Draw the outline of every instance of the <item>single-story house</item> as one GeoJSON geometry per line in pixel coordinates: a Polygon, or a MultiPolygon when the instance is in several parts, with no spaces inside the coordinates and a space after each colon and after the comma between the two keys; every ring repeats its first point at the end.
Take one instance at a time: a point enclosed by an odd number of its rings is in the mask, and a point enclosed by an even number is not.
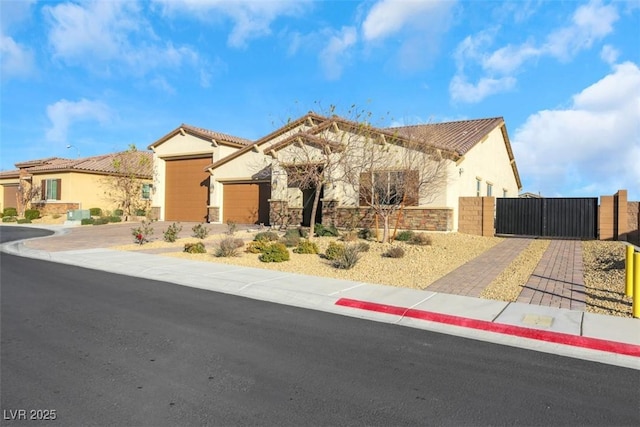
{"type": "MultiPolygon", "coordinates": [[[[325,168],[327,175],[320,194],[321,203],[315,219],[321,223],[342,226],[353,225],[354,212],[364,222],[367,212],[357,186],[363,187],[355,174],[348,181],[338,168],[329,169],[323,161],[328,153],[339,157],[346,149],[346,144],[383,147],[398,158],[408,157],[409,152],[429,151],[444,164],[445,176],[428,195],[420,193],[404,201],[401,228],[447,231],[457,231],[459,198],[473,196],[517,197],[522,186],[504,121],[502,117],[390,128],[378,128],[347,120],[336,116],[330,117],[310,113],[253,142],[240,138],[183,125],[151,145],[156,163],[156,191],[152,204],[159,218],[165,220],[206,220],[212,223],[281,224],[285,217],[289,225],[308,224],[310,217],[310,201],[317,189],[308,187],[301,188],[288,177],[303,157],[311,155],[309,162],[325,168]],[[181,179],[181,175],[192,176],[189,180],[181,179]]],[[[391,163],[376,174],[390,182],[402,174],[415,173],[418,178],[423,172],[408,170],[398,162],[396,166],[391,163]]]]}
{"type": "Polygon", "coordinates": [[[125,176],[140,183],[140,200],[149,205],[153,188],[153,158],[151,152],[144,151],[122,152],[76,159],[53,157],[16,163],[16,170],[0,172],[0,196],[1,208],[13,207],[20,210],[20,193],[29,191],[33,192],[33,198],[28,204],[40,210],[42,214],[66,214],[69,210],[99,208],[106,210],[114,210],[121,207],[112,194],[115,178],[125,176]],[[124,169],[121,165],[127,163],[136,164],[135,169],[124,169]]]}

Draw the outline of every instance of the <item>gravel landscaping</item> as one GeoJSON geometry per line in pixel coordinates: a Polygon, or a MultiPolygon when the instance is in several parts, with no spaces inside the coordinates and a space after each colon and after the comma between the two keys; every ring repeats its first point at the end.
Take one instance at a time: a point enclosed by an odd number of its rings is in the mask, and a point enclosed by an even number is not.
{"type": "MultiPolygon", "coordinates": [[[[349,270],[336,269],[329,261],[317,255],[297,254],[290,250],[291,260],[280,263],[262,263],[256,254],[246,253],[241,247],[238,257],[222,258],[213,255],[218,243],[229,235],[219,234],[210,236],[203,240],[207,254],[190,254],[182,252],[185,243],[196,243],[198,239],[190,237],[182,237],[173,243],[163,242],[161,229],[157,227],[150,242],[143,245],[132,244],[115,247],[121,250],[141,250],[156,253],[160,255],[268,269],[418,289],[427,289],[430,284],[503,240],[497,237],[490,238],[454,233],[429,233],[433,243],[427,247],[400,242],[382,244],[369,241],[370,251],[362,253],[355,267],[349,270]],[[404,258],[396,259],[382,256],[390,247],[402,247],[405,252],[404,258]]],[[[586,287],[586,310],[590,312],[631,318],[631,298],[624,296],[625,276],[625,246],[624,242],[584,241],[583,246],[584,280],[586,287]]],[[[506,301],[515,301],[549,244],[548,240],[536,239],[480,294],[482,298],[506,301]]],[[[253,240],[257,230],[240,230],[233,235],[247,243],[253,240]]],[[[342,243],[337,237],[314,238],[322,254],[332,240],[342,243]]],[[[60,223],[64,221],[64,217],[55,220],[45,219],[36,221],[45,224],[60,223]]],[[[181,236],[190,235],[190,230],[183,230],[181,236]]]]}

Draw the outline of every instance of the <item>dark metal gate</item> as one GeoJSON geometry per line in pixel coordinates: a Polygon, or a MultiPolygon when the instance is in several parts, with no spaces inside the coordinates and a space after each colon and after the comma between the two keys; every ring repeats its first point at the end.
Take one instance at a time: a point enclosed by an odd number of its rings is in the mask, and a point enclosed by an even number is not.
{"type": "Polygon", "coordinates": [[[548,237],[585,239],[597,239],[598,198],[496,198],[496,234],[521,235],[548,237]]]}

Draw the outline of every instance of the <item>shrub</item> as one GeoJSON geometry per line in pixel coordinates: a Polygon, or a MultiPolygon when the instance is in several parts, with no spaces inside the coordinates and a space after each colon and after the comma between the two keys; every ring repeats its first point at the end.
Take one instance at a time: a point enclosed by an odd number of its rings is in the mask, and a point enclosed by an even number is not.
{"type": "Polygon", "coordinates": [[[405,252],[403,248],[398,246],[396,246],[389,248],[383,255],[384,257],[395,258],[401,258],[404,256],[405,252]]]}
{"type": "Polygon", "coordinates": [[[52,217],[53,219],[57,219],[61,217],[61,215],[56,213],[57,214],[53,214],[52,217]]]}
{"type": "Polygon", "coordinates": [[[25,219],[32,220],[40,218],[40,214],[39,210],[35,209],[26,209],[25,212],[24,217],[25,215],[25,219]]]}
{"type": "Polygon", "coordinates": [[[271,231],[267,231],[265,232],[261,232],[257,233],[254,239],[254,241],[264,240],[265,241],[275,241],[279,240],[279,236],[278,233],[271,231]]]}
{"type": "Polygon", "coordinates": [[[17,222],[17,218],[14,216],[3,216],[2,221],[3,222],[17,222]]]}
{"type": "Polygon", "coordinates": [[[333,224],[327,227],[321,224],[315,224],[314,231],[315,235],[320,237],[327,236],[334,236],[334,237],[339,235],[339,233],[337,229],[333,224]]]}
{"type": "Polygon", "coordinates": [[[98,217],[102,215],[102,209],[100,208],[95,207],[89,209],[91,217],[92,216],[98,216],[98,217]]]}
{"type": "Polygon", "coordinates": [[[99,217],[101,218],[96,218],[93,223],[93,225],[104,225],[110,222],[108,217],[99,217]]]}
{"type": "Polygon", "coordinates": [[[253,241],[248,244],[245,252],[257,254],[258,253],[262,253],[265,249],[270,244],[269,241],[265,240],[256,240],[258,241],[253,241]]]}
{"type": "Polygon", "coordinates": [[[345,246],[343,252],[340,257],[334,260],[332,264],[335,268],[348,270],[352,268],[356,265],[360,258],[360,252],[357,244],[350,244],[345,246]]]}
{"type": "Polygon", "coordinates": [[[122,221],[122,219],[121,217],[112,215],[113,216],[110,216],[106,217],[108,221],[108,222],[113,223],[117,223],[122,221]]]}
{"type": "Polygon", "coordinates": [[[199,242],[195,243],[186,243],[184,246],[184,252],[195,254],[204,253],[206,253],[206,250],[204,246],[203,242],[199,242]]]}
{"type": "Polygon", "coordinates": [[[293,251],[294,252],[300,254],[317,254],[319,251],[318,246],[313,242],[308,241],[310,240],[304,239],[306,240],[301,240],[297,246],[293,251]]]}
{"type": "Polygon", "coordinates": [[[12,207],[6,207],[3,212],[4,216],[16,216],[18,215],[17,210],[16,208],[12,207]]]}
{"type": "Polygon", "coordinates": [[[373,233],[371,229],[367,228],[364,228],[358,231],[358,237],[362,239],[367,240],[373,239],[373,233]]]}
{"type": "Polygon", "coordinates": [[[364,242],[358,242],[357,245],[359,252],[368,252],[370,248],[370,246],[368,243],[364,242]]]}
{"type": "Polygon", "coordinates": [[[182,227],[180,223],[175,223],[175,222],[168,226],[167,230],[163,232],[164,240],[167,242],[175,242],[177,239],[178,235],[182,229],[182,227]]]}
{"type": "Polygon", "coordinates": [[[266,246],[262,253],[259,257],[260,261],[265,262],[281,262],[290,260],[290,255],[288,250],[284,244],[275,242],[277,243],[271,243],[266,246]]]}
{"type": "Polygon", "coordinates": [[[357,233],[353,231],[348,231],[350,232],[343,233],[341,239],[345,242],[353,242],[358,239],[358,233],[357,233]]]}
{"type": "Polygon", "coordinates": [[[192,229],[192,237],[198,238],[200,239],[204,239],[208,236],[209,232],[209,229],[207,228],[202,224],[196,224],[192,229]]]}
{"type": "Polygon", "coordinates": [[[152,221],[143,220],[138,227],[132,229],[132,235],[134,236],[136,243],[141,245],[146,242],[148,242],[149,237],[154,231],[152,227],[152,221]]]}
{"type": "Polygon", "coordinates": [[[215,254],[218,257],[234,257],[239,255],[238,249],[244,246],[244,240],[237,238],[229,237],[220,241],[218,248],[215,254]]]}
{"type": "Polygon", "coordinates": [[[288,247],[297,247],[301,240],[301,237],[297,235],[286,235],[285,233],[285,236],[279,240],[283,244],[288,247]]]}
{"type": "Polygon", "coordinates": [[[228,220],[227,223],[227,234],[231,236],[233,236],[237,230],[238,227],[236,223],[230,220],[228,220]]]}
{"type": "Polygon", "coordinates": [[[0,210],[0,218],[4,217],[4,212],[1,212],[0,210]]]}
{"type": "Polygon", "coordinates": [[[134,213],[135,216],[146,216],[146,210],[144,209],[136,209],[134,213]]]}
{"type": "Polygon", "coordinates": [[[82,219],[81,220],[81,225],[92,225],[94,222],[95,221],[94,218],[84,218],[82,219]]]}
{"type": "Polygon", "coordinates": [[[122,209],[115,209],[114,211],[114,215],[117,216],[121,216],[119,217],[123,216],[124,212],[122,209]]]}
{"type": "Polygon", "coordinates": [[[25,218],[20,218],[22,219],[17,219],[16,223],[17,222],[19,224],[31,223],[33,222],[29,219],[25,218]]]}
{"type": "Polygon", "coordinates": [[[395,240],[400,241],[408,241],[412,239],[415,235],[414,231],[409,230],[405,230],[400,232],[396,235],[395,240]]]}
{"type": "Polygon", "coordinates": [[[417,245],[427,246],[432,244],[432,237],[425,233],[416,233],[409,241],[409,243],[417,245]]]}
{"type": "Polygon", "coordinates": [[[333,241],[331,242],[330,242],[325,252],[325,257],[330,260],[335,260],[341,257],[344,253],[345,249],[345,245],[333,241]]]}
{"type": "Polygon", "coordinates": [[[308,230],[302,227],[296,227],[298,228],[293,228],[287,229],[285,233],[285,237],[296,237],[307,238],[308,236],[308,230]]]}

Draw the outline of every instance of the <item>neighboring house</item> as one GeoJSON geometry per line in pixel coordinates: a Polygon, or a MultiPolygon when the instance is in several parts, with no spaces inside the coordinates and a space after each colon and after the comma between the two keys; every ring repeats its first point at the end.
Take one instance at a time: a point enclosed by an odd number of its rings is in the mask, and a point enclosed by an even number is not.
{"type": "MultiPolygon", "coordinates": [[[[213,223],[281,224],[285,220],[289,225],[308,224],[314,188],[299,188],[287,178],[295,150],[340,150],[340,144],[349,139],[367,138],[393,147],[398,156],[408,140],[419,140],[424,147],[442,152],[446,162],[446,178],[439,186],[434,197],[418,196],[407,202],[400,225],[406,228],[447,231],[457,230],[459,196],[517,197],[521,183],[503,118],[494,118],[392,128],[367,128],[366,137],[362,132],[362,125],[336,116],[330,118],[310,113],[252,143],[243,139],[200,129],[196,133],[182,126],[151,146],[162,161],[157,176],[166,178],[166,185],[161,192],[162,182],[158,183],[153,205],[162,220],[178,220],[182,218],[205,219],[213,223]],[[188,166],[190,172],[199,176],[186,187],[177,187],[169,181],[178,179],[168,174],[170,160],[199,158],[188,166]],[[200,190],[198,204],[184,209],[179,217],[168,203],[180,193],[188,194],[200,190]],[[171,150],[160,153],[161,144],[170,144],[171,150]],[[204,165],[205,157],[213,160],[204,165]]],[[[322,189],[320,210],[315,219],[323,223],[344,226],[353,225],[354,212],[361,217],[360,225],[371,225],[371,218],[365,219],[367,208],[362,206],[360,196],[350,184],[328,176],[329,184],[322,189]]]]}
{"type": "Polygon", "coordinates": [[[114,160],[130,158],[126,156],[143,156],[142,169],[131,173],[142,183],[139,197],[150,201],[153,181],[152,170],[152,153],[139,151],[132,153],[128,152],[116,153],[77,159],[68,159],[55,157],[16,163],[17,170],[0,172],[0,198],[2,210],[7,207],[19,208],[19,194],[22,188],[35,188],[39,189],[31,201],[31,206],[40,210],[42,214],[66,214],[68,210],[81,209],[88,209],[96,207],[106,210],[113,210],[119,208],[118,203],[109,196],[110,188],[110,180],[123,175],[122,170],[114,166],[114,160]]]}

